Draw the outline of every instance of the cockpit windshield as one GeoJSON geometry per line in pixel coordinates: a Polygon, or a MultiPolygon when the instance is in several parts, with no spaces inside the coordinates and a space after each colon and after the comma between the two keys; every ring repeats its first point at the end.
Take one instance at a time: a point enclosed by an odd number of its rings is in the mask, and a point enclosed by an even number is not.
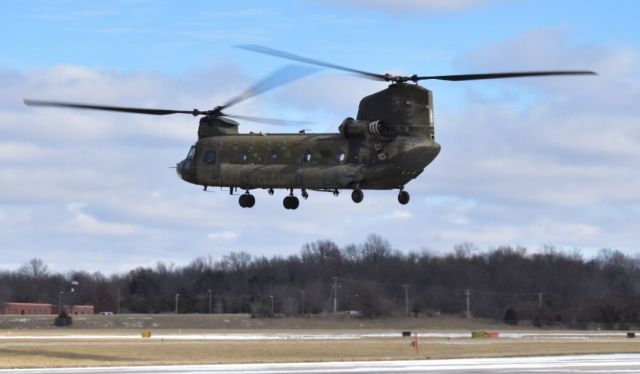
{"type": "Polygon", "coordinates": [[[192,165],[195,155],[196,147],[194,146],[193,145],[190,149],[186,158],[183,162],[182,165],[182,171],[185,172],[190,172],[192,167],[192,165]]]}

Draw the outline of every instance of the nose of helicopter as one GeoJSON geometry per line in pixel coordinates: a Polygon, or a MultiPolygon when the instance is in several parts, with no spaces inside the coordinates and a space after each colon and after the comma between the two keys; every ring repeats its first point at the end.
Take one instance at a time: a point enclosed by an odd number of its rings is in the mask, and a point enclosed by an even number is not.
{"type": "Polygon", "coordinates": [[[176,165],[176,172],[178,176],[182,179],[182,169],[184,162],[184,160],[179,162],[176,165]]]}

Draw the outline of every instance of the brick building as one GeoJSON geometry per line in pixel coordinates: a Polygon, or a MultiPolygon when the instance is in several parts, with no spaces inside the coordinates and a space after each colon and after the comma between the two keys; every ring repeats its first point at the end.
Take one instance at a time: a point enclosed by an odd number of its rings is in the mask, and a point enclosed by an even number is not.
{"type": "MultiPolygon", "coordinates": [[[[49,315],[58,313],[58,306],[56,305],[39,303],[22,303],[6,302],[2,304],[1,313],[7,315],[49,315]]],[[[71,306],[67,305],[63,305],[62,308],[70,315],[88,315],[96,313],[93,305],[75,305],[71,306]]]]}
{"type": "Polygon", "coordinates": [[[52,304],[32,303],[17,303],[5,302],[2,307],[2,314],[28,315],[49,314],[54,314],[54,307],[52,304]]]}

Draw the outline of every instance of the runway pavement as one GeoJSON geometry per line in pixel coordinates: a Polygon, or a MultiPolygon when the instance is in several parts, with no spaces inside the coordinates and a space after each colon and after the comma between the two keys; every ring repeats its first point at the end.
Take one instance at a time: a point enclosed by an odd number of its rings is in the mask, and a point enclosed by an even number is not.
{"type": "Polygon", "coordinates": [[[587,355],[470,359],[397,361],[335,362],[313,363],[249,364],[217,365],[196,365],[117,367],[42,369],[28,369],[0,370],[0,374],[9,373],[31,374],[40,373],[105,374],[118,373],[140,374],[145,373],[243,373],[252,374],[267,373],[271,374],[280,373],[286,374],[341,373],[423,373],[427,372],[450,373],[608,373],[640,373],[640,354],[608,354],[604,355],[587,355]]]}

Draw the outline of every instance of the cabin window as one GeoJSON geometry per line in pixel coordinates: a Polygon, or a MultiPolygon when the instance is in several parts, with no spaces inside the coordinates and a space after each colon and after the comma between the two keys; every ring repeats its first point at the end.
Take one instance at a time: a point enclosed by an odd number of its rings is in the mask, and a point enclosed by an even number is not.
{"type": "Polygon", "coordinates": [[[276,151],[272,151],[270,157],[270,158],[272,162],[276,162],[278,159],[278,153],[276,151]]]}
{"type": "Polygon", "coordinates": [[[240,161],[242,162],[246,162],[248,158],[247,152],[241,152],[240,155],[240,161]]]}
{"type": "Polygon", "coordinates": [[[310,162],[312,158],[312,154],[308,151],[306,151],[303,155],[303,161],[306,163],[310,162]]]}
{"type": "Polygon", "coordinates": [[[337,155],[337,159],[339,163],[344,163],[346,156],[344,152],[342,151],[340,151],[337,155]]]}
{"type": "Polygon", "coordinates": [[[207,151],[206,151],[204,155],[204,162],[208,164],[215,164],[216,160],[216,155],[215,151],[211,150],[207,151]]]}

